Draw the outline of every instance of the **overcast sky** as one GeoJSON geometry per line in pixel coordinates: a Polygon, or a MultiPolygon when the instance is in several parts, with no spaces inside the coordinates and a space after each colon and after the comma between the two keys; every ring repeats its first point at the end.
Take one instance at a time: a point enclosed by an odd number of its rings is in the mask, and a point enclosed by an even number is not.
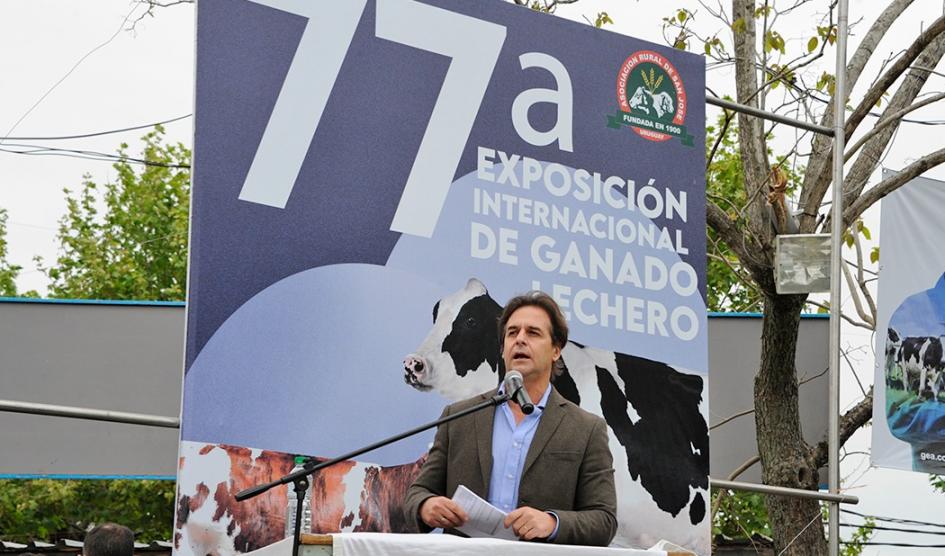
{"type": "MultiPolygon", "coordinates": [[[[128,0],[96,0],[92,2],[37,0],[2,0],[0,8],[0,76],[4,102],[0,103],[0,137],[45,137],[90,133],[153,123],[191,114],[193,99],[193,7],[175,6],[136,23],[134,31],[124,30],[143,10],[128,0]]],[[[45,292],[45,280],[31,259],[38,255],[51,262],[56,256],[54,237],[58,220],[66,210],[62,188],[78,189],[86,172],[99,184],[115,178],[111,163],[58,156],[27,156],[0,152],[0,206],[8,210],[9,261],[25,267],[17,287],[45,292]]],[[[869,469],[863,456],[850,456],[844,466],[845,486],[862,500],[857,512],[945,523],[945,496],[932,494],[924,474],[869,469]]],[[[644,0],[583,0],[558,12],[576,20],[593,19],[599,11],[607,11],[616,22],[608,29],[662,43],[661,18],[671,14],[667,5],[697,8],[698,28],[706,32],[719,28],[705,9],[690,1],[659,2],[644,0]]],[[[917,0],[879,48],[880,55],[865,72],[857,91],[868,85],[883,57],[898,52],[926,25],[943,13],[943,0],[917,0]]],[[[897,169],[943,144],[943,128],[904,124],[882,165],[897,169]]],[[[146,129],[68,141],[5,139],[0,149],[16,149],[25,144],[113,153],[122,141],[129,143],[134,154],[146,129]]],[[[801,10],[783,21],[782,34],[802,46],[811,35],[810,27],[828,1],[816,0],[813,9],[801,10]]],[[[843,344],[860,350],[853,354],[863,382],[870,383],[873,363],[870,334],[858,329],[844,330],[843,344]]],[[[851,3],[851,19],[864,21],[854,32],[862,33],[886,2],[863,0],[851,3]]],[[[708,71],[708,84],[719,94],[734,94],[733,69],[723,66],[708,71]]],[[[168,139],[191,145],[192,118],[167,125],[168,139]]],[[[940,537],[878,533],[877,539],[940,544],[940,537]]],[[[860,389],[845,368],[842,407],[855,403],[860,389]]],[[[945,120],[945,106],[939,103],[909,115],[919,120],[945,120]]],[[[847,444],[851,450],[866,450],[869,442],[869,429],[864,429],[847,444]]],[[[832,52],[808,71],[811,78],[824,70],[832,71],[832,52]]],[[[920,554],[914,549],[870,548],[866,554],[920,554]]],[[[945,90],[945,77],[933,76],[925,91],[945,90]]],[[[877,241],[879,233],[878,210],[866,217],[877,241]]],[[[945,180],[945,168],[939,167],[924,175],[945,180]]],[[[777,131],[780,140],[789,140],[795,133],[783,127],[777,131]]],[[[852,37],[851,54],[859,38],[852,37]]]]}

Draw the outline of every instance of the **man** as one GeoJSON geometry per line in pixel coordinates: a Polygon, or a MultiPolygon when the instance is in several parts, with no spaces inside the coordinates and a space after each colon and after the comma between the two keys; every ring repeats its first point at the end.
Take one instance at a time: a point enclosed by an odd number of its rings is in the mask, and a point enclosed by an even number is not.
{"type": "Polygon", "coordinates": [[[132,556],[134,549],[134,534],[129,528],[113,523],[105,523],[95,527],[86,535],[83,545],[82,556],[132,556]]]}
{"type": "MultiPolygon", "coordinates": [[[[440,426],[426,462],[405,496],[406,519],[416,531],[427,532],[440,526],[449,533],[466,523],[468,515],[449,498],[461,484],[509,514],[504,522],[521,540],[538,540],[565,544],[608,545],[616,533],[616,496],[605,422],[564,399],[551,385],[552,375],[567,342],[568,328],[560,309],[551,297],[538,291],[511,298],[499,320],[504,367],[521,372],[525,388],[536,409],[533,414],[525,416],[518,404],[508,403],[491,410],[483,410],[440,426]]],[[[449,406],[443,411],[444,416],[472,406],[496,394],[501,388],[449,406]]]]}

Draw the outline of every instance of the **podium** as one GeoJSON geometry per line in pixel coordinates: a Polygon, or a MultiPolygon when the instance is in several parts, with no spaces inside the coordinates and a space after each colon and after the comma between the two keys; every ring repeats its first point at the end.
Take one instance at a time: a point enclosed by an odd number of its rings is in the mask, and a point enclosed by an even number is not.
{"type": "MultiPolygon", "coordinates": [[[[498,554],[513,556],[692,556],[691,553],[619,548],[610,548],[509,541],[487,538],[463,538],[451,535],[439,534],[340,533],[331,535],[313,534],[302,534],[299,555],[304,556],[438,556],[451,554],[494,556],[498,554]]],[[[289,538],[249,553],[245,556],[291,556],[293,539],[289,538]]]]}

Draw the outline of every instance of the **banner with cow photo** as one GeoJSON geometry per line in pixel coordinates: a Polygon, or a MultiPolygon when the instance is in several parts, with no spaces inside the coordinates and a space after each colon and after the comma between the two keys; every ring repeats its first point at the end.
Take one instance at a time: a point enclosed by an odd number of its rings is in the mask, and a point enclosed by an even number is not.
{"type": "MultiPolygon", "coordinates": [[[[436,418],[446,404],[496,387],[502,375],[496,320],[507,298],[530,289],[544,289],[558,300],[569,319],[572,340],[562,352],[567,371],[554,383],[564,396],[608,421],[618,489],[618,546],[649,547],[661,538],[709,554],[707,345],[705,295],[704,60],[700,57],[494,0],[357,0],[293,3],[282,0],[200,0],[197,10],[196,122],[190,278],[175,553],[196,555],[246,552],[279,540],[283,530],[286,488],[237,504],[234,493],[289,472],[294,454],[331,458],[436,418]]],[[[314,531],[405,531],[401,502],[434,436],[432,431],[319,473],[314,480],[314,531]]]]}
{"type": "Polygon", "coordinates": [[[937,211],[945,204],[945,182],[926,178],[916,178],[882,200],[881,214],[880,261],[876,337],[876,367],[873,410],[872,463],[878,466],[940,474],[945,474],[945,333],[945,251],[932,247],[945,241],[945,225],[937,211]]]}

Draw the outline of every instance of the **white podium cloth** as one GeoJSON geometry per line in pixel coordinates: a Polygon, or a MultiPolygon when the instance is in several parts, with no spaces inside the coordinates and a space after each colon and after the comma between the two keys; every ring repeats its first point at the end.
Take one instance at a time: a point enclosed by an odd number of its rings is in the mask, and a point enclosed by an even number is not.
{"type": "Polygon", "coordinates": [[[665,551],[640,550],[621,548],[592,547],[511,541],[487,538],[463,538],[452,535],[440,534],[395,534],[373,533],[338,533],[332,535],[333,556],[441,556],[445,554],[452,556],[506,556],[667,556],[665,551]]]}

